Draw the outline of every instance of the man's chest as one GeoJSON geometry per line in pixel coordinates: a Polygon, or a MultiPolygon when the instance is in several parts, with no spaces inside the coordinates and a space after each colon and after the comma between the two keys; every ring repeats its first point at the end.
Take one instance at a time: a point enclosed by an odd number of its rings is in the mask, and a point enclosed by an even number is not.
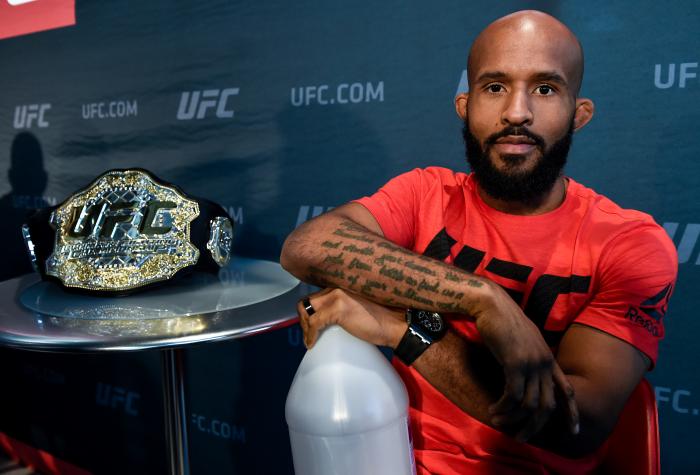
{"type": "Polygon", "coordinates": [[[434,220],[428,225],[420,226],[417,230],[414,251],[456,266],[468,272],[483,276],[501,285],[526,314],[540,329],[550,344],[556,345],[561,336],[592,296],[595,283],[596,258],[592,249],[580,241],[581,237],[575,221],[566,224],[552,223],[548,226],[500,226],[478,216],[459,220],[434,220]]]}

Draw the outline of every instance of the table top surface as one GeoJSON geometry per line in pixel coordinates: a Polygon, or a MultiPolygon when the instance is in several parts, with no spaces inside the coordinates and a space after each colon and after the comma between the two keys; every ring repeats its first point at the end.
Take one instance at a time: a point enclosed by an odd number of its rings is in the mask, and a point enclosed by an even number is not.
{"type": "Polygon", "coordinates": [[[220,270],[217,275],[197,273],[163,287],[125,297],[100,297],[67,292],[56,283],[41,281],[37,274],[27,275],[0,283],[0,345],[30,350],[64,352],[99,351],[124,351],[175,347],[210,341],[238,338],[286,326],[297,320],[296,304],[305,289],[277,263],[254,259],[234,258],[230,265],[220,270]]]}

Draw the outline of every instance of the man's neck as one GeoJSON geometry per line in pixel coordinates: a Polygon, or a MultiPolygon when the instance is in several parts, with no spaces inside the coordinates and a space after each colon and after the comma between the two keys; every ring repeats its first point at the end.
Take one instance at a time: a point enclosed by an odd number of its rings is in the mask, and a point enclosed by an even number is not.
{"type": "Polygon", "coordinates": [[[514,201],[507,201],[494,198],[487,194],[481,187],[477,186],[478,193],[482,200],[490,207],[505,213],[517,215],[537,215],[546,213],[559,207],[563,202],[566,196],[566,192],[568,185],[568,180],[563,177],[559,177],[552,188],[543,198],[538,204],[525,203],[514,201]]]}

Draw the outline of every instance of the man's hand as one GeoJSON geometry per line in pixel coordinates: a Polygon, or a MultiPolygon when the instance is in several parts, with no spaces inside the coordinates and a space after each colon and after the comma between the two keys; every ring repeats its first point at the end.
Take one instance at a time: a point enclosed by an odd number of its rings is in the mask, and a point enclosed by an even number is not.
{"type": "Polygon", "coordinates": [[[308,296],[315,313],[309,317],[301,301],[297,306],[300,322],[304,335],[304,343],[307,348],[311,348],[315,343],[321,330],[330,325],[337,324],[353,335],[372,344],[396,348],[407,328],[404,311],[388,308],[370,301],[352,293],[339,289],[332,289],[328,288],[308,296]]]}
{"type": "Polygon", "coordinates": [[[556,394],[561,394],[561,409],[568,413],[571,431],[575,434],[578,423],[578,412],[571,388],[538,330],[517,305],[497,284],[448,264],[416,254],[385,239],[379,225],[366,208],[356,203],[350,203],[305,223],[295,230],[286,240],[281,257],[283,267],[301,279],[321,286],[347,289],[344,293],[328,297],[328,291],[312,296],[312,303],[322,315],[313,315],[310,320],[302,308],[298,309],[307,346],[313,345],[320,329],[335,322],[356,336],[376,344],[395,347],[406,329],[401,310],[393,321],[378,317],[388,310],[383,305],[406,308],[414,307],[440,312],[473,315],[484,341],[504,371],[506,386],[503,396],[492,408],[492,412],[477,410],[479,419],[508,432],[519,432],[520,438],[527,439],[546,422],[556,402],[556,394]],[[351,308],[362,311],[363,319],[359,323],[347,317],[351,312],[341,305],[349,304],[354,299],[351,308]],[[337,300],[338,311],[323,311],[337,300]],[[361,293],[366,299],[359,300],[356,293],[361,293]]]}
{"type": "MultiPolygon", "coordinates": [[[[482,407],[479,419],[489,422],[495,427],[508,432],[517,432],[516,437],[524,441],[536,434],[545,425],[556,406],[555,390],[559,392],[572,427],[578,426],[578,412],[572,387],[557,364],[537,328],[501,288],[494,284],[496,297],[479,316],[477,326],[485,343],[504,370],[506,383],[502,397],[488,408],[482,407]]],[[[395,348],[407,329],[403,310],[391,309],[375,303],[355,294],[339,289],[325,289],[308,297],[315,313],[309,317],[301,301],[297,307],[305,343],[308,348],[313,346],[321,330],[327,326],[337,324],[356,337],[377,345],[395,348]]],[[[456,360],[460,355],[456,353],[441,361],[456,360]]],[[[416,365],[419,372],[424,372],[419,358],[416,365]]],[[[447,368],[431,368],[430,371],[448,371],[447,368]]],[[[460,365],[464,362],[455,361],[451,364],[460,365]]]]}
{"type": "Polygon", "coordinates": [[[504,369],[505,385],[502,397],[488,408],[492,416],[491,423],[497,428],[519,427],[515,438],[524,442],[541,430],[556,407],[556,392],[567,414],[570,431],[574,434],[579,433],[579,416],[573,386],[568,381],[538,329],[500,286],[492,284],[490,298],[479,304],[480,311],[474,315],[479,332],[485,344],[504,369]]]}

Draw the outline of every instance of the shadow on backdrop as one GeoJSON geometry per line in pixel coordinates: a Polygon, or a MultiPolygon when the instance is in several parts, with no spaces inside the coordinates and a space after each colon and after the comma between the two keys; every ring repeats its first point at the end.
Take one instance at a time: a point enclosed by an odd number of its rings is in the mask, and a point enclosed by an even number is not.
{"type": "Polygon", "coordinates": [[[8,172],[8,177],[11,188],[10,192],[0,198],[0,216],[3,216],[5,232],[0,233],[0,247],[4,264],[0,269],[0,281],[21,275],[32,271],[32,269],[21,234],[21,227],[26,216],[35,210],[50,205],[43,197],[48,181],[48,174],[44,169],[43,152],[39,141],[31,132],[21,132],[15,136],[11,146],[10,155],[10,168],[8,172]]]}

